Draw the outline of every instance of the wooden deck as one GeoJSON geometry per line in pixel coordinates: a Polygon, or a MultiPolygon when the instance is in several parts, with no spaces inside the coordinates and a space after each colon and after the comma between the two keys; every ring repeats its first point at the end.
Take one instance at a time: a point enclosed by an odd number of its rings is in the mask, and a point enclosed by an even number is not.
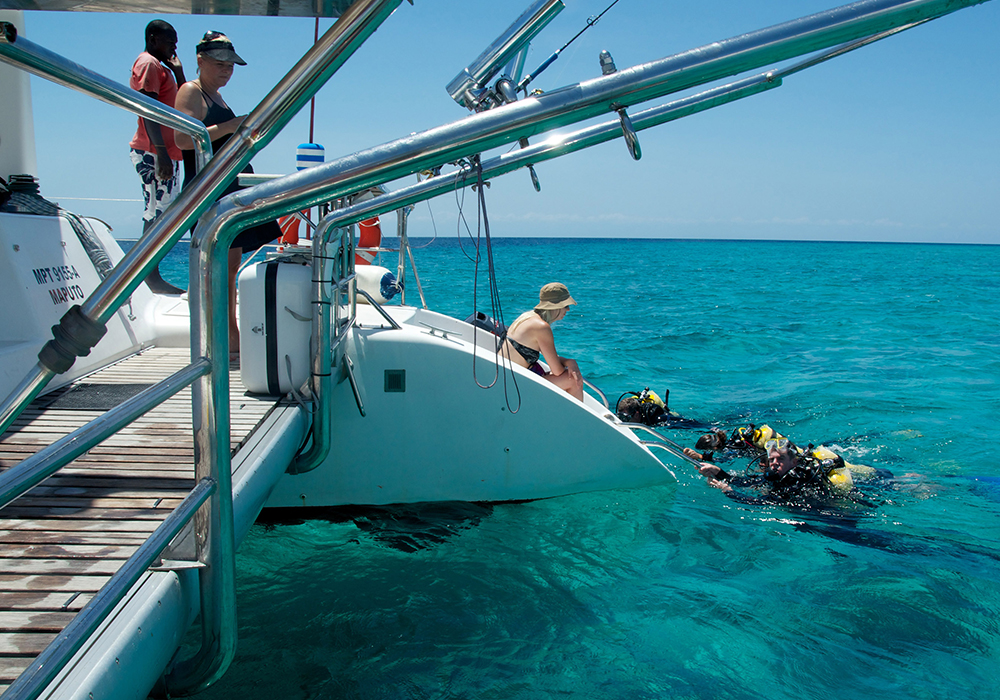
{"type": "MultiPolygon", "coordinates": [[[[0,692],[11,683],[80,610],[194,486],[191,392],[188,388],[70,464],[0,512],[0,692]]],[[[190,363],[190,350],[152,348],[78,381],[74,386],[37,399],[0,439],[0,470],[5,470],[104,412],[109,394],[118,389],[140,389],[121,385],[153,384],[190,363]],[[81,395],[83,400],[67,401],[81,395]]],[[[277,402],[272,398],[247,397],[237,369],[231,371],[232,446],[234,453],[277,402]]]]}

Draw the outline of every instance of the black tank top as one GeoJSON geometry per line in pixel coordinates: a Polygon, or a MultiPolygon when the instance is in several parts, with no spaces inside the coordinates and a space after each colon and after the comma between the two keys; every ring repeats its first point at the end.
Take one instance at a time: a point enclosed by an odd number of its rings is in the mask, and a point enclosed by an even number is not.
{"type": "MultiPolygon", "coordinates": [[[[234,248],[240,248],[245,253],[256,250],[261,246],[278,238],[281,234],[281,230],[276,221],[269,221],[242,231],[230,245],[234,248]]],[[[231,119],[236,116],[230,108],[216,103],[202,90],[202,94],[208,107],[205,117],[202,121],[206,127],[220,124],[231,119]]],[[[194,150],[183,150],[185,173],[184,187],[193,178],[196,173],[194,150]]],[[[238,177],[234,177],[233,180],[219,198],[237,191],[243,189],[238,183],[238,177]]],[[[230,133],[212,142],[213,154],[217,152],[230,138],[230,133]]],[[[248,164],[242,172],[247,173],[253,173],[252,167],[248,164]]]]}
{"type": "MultiPolygon", "coordinates": [[[[202,95],[208,108],[202,123],[207,127],[221,124],[236,117],[235,113],[227,106],[221,105],[210,98],[199,86],[202,95]]],[[[196,167],[194,150],[182,150],[185,176],[183,185],[186,187],[197,171],[196,167]]],[[[230,140],[231,134],[227,134],[212,142],[213,154],[218,152],[221,147],[230,140]]],[[[241,189],[235,177],[234,180],[220,197],[241,189]]],[[[253,172],[252,167],[248,166],[241,172],[253,172]]]]}

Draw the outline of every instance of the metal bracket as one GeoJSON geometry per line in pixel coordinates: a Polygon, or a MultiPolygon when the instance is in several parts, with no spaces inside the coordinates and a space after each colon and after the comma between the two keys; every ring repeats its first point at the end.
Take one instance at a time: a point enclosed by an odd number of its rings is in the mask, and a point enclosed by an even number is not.
{"type": "MultiPolygon", "coordinates": [[[[536,192],[540,192],[541,188],[539,179],[534,169],[533,164],[529,163],[526,166],[529,171],[532,183],[536,192]]],[[[522,150],[528,148],[530,144],[526,137],[522,137],[519,141],[519,145],[522,150]]]]}
{"type": "Polygon", "coordinates": [[[626,107],[620,107],[615,109],[619,116],[624,139],[627,147],[633,159],[637,161],[641,159],[641,149],[636,131],[626,111],[626,107]]]}
{"type": "Polygon", "coordinates": [[[540,181],[532,164],[528,164],[527,167],[528,168],[532,183],[537,193],[541,191],[540,181]]]}
{"type": "Polygon", "coordinates": [[[358,409],[361,416],[365,418],[366,414],[363,402],[353,371],[353,364],[346,354],[343,357],[343,366],[350,384],[356,403],[358,409]]]}

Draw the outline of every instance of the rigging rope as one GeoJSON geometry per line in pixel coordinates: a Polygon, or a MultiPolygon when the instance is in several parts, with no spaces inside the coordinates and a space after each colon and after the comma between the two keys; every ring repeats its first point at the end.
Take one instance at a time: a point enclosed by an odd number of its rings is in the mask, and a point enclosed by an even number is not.
{"type": "MultiPolygon", "coordinates": [[[[464,223],[471,237],[471,233],[462,208],[464,201],[464,180],[471,174],[470,169],[476,172],[476,181],[474,188],[477,193],[477,230],[475,240],[475,258],[470,257],[474,264],[473,319],[478,311],[479,275],[479,266],[483,259],[482,246],[485,238],[487,272],[490,303],[490,315],[502,328],[506,328],[498,286],[485,195],[486,182],[484,182],[480,157],[477,155],[472,158],[470,167],[464,170],[463,179],[463,196],[459,211],[459,239],[461,243],[461,225],[464,223]]],[[[498,382],[502,367],[505,399],[508,411],[512,414],[517,413],[520,407],[521,399],[515,373],[507,364],[512,364],[512,360],[501,352],[495,352],[494,357],[495,376],[487,385],[480,382],[476,365],[478,357],[478,326],[473,323],[473,375],[477,385],[482,388],[490,388],[498,382]],[[517,397],[516,406],[511,406],[509,387],[507,382],[508,370],[517,397]]],[[[501,346],[497,344],[496,349],[500,350],[501,346]]]]}

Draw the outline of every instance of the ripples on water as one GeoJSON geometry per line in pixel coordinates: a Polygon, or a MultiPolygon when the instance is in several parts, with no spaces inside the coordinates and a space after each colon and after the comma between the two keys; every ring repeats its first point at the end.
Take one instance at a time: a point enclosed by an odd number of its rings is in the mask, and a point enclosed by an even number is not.
{"type": "MultiPolygon", "coordinates": [[[[738,504],[683,471],[678,484],[641,490],[585,494],[524,504],[439,504],[423,507],[333,511],[327,520],[257,524],[239,552],[240,648],[232,670],[206,697],[277,698],[745,698],[996,697],[1000,655],[996,427],[1000,406],[1000,249],[989,247],[761,242],[553,240],[504,240],[496,242],[497,269],[507,321],[531,305],[541,283],[563,280],[580,303],[556,328],[557,342],[612,399],[628,389],[670,389],[672,409],[728,428],[747,422],[768,423],[801,442],[831,442],[850,460],[889,469],[902,477],[896,490],[866,493],[872,502],[840,515],[738,504]]],[[[418,251],[419,272],[431,307],[462,318],[472,312],[472,275],[452,240],[418,251]]],[[[668,435],[689,445],[698,433],[672,430],[668,435]]]]}

